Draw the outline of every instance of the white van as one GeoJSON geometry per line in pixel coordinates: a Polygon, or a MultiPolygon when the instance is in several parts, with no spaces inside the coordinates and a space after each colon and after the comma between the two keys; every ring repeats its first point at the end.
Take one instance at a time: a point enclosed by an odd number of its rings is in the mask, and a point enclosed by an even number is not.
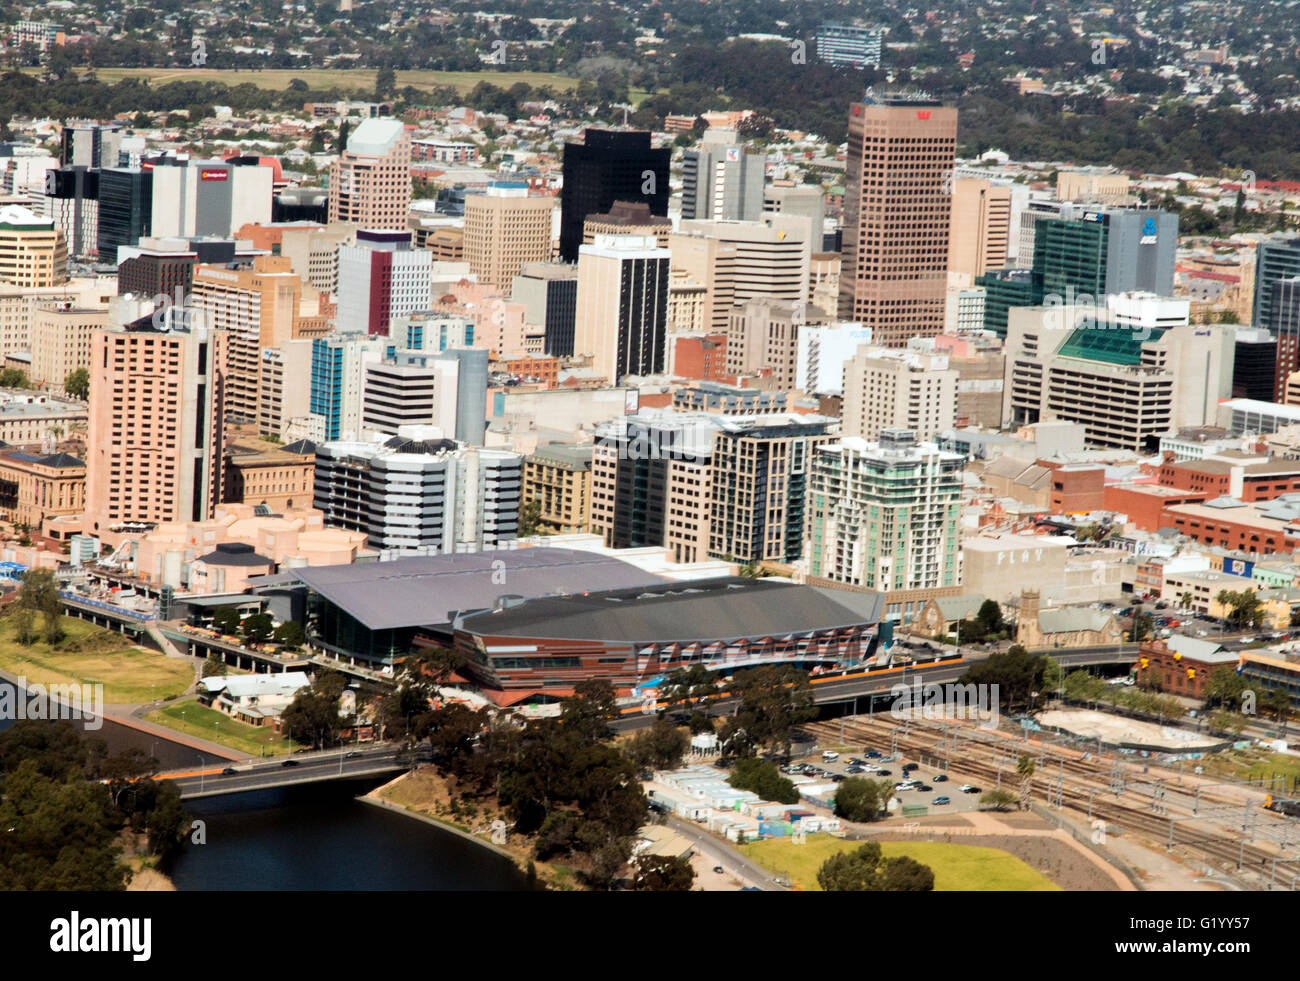
{"type": "Polygon", "coordinates": [[[824,751],[822,754],[822,758],[824,762],[833,762],[839,759],[839,754],[831,751],[824,751]]]}

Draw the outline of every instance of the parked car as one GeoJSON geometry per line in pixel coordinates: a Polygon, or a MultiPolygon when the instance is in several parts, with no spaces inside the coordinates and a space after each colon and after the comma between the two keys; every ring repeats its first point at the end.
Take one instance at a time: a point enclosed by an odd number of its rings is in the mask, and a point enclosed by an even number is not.
{"type": "Polygon", "coordinates": [[[943,795],[933,798],[932,805],[947,805],[951,803],[951,799],[947,795],[943,795]]]}
{"type": "Polygon", "coordinates": [[[931,792],[933,791],[933,787],[929,785],[925,784],[921,784],[913,788],[917,791],[922,793],[931,792]]]}
{"type": "Polygon", "coordinates": [[[938,783],[941,782],[947,782],[949,778],[944,774],[937,774],[932,777],[932,782],[938,783]]]}
{"type": "Polygon", "coordinates": [[[879,751],[869,750],[865,752],[866,758],[871,759],[881,759],[883,754],[879,751]]]}
{"type": "Polygon", "coordinates": [[[865,760],[857,757],[851,757],[846,760],[848,765],[853,766],[861,766],[865,764],[865,760]]]}
{"type": "Polygon", "coordinates": [[[718,865],[713,867],[713,871],[718,874],[724,874],[724,870],[723,866],[718,865]]]}
{"type": "Polygon", "coordinates": [[[827,750],[822,753],[822,759],[826,762],[833,762],[839,759],[839,753],[827,750]]]}
{"type": "Polygon", "coordinates": [[[963,792],[969,794],[976,794],[981,793],[981,788],[977,786],[968,786],[963,788],[963,792]]]}
{"type": "Polygon", "coordinates": [[[877,768],[875,771],[875,775],[879,777],[887,777],[891,775],[891,771],[887,769],[883,768],[877,768]]]}
{"type": "Polygon", "coordinates": [[[856,765],[847,767],[847,773],[852,774],[858,774],[866,772],[866,768],[856,765]]]}

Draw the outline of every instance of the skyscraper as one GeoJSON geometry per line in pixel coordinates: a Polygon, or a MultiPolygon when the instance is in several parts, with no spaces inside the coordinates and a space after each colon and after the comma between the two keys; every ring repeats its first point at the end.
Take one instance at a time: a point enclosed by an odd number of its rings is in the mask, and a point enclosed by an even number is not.
{"type": "Polygon", "coordinates": [[[1276,283],[1282,279],[1300,276],[1300,236],[1261,242],[1257,248],[1255,295],[1253,307],[1253,322],[1256,326],[1270,327],[1274,316],[1273,295],[1276,283]]]}
{"type": "Polygon", "coordinates": [[[666,216],[669,197],[669,164],[671,152],[668,148],[651,148],[650,132],[639,131],[628,132],[586,129],[584,143],[566,143],[563,160],[561,207],[560,257],[566,262],[576,262],[583,239],[583,223],[588,215],[608,212],[616,201],[647,202],[653,215],[666,216]]]}
{"type": "Polygon", "coordinates": [[[949,251],[951,192],[958,111],[920,94],[868,95],[867,99],[850,107],[844,213],[844,231],[839,303],[839,317],[871,328],[878,344],[901,348],[912,336],[935,336],[943,330],[949,251]]]}
{"type": "Polygon", "coordinates": [[[1004,268],[1008,257],[1012,198],[1010,186],[981,179],[964,178],[954,180],[951,222],[949,272],[961,275],[960,285],[967,286],[989,271],[1004,268]]]}
{"type": "Polygon", "coordinates": [[[504,288],[510,285],[525,263],[546,262],[551,258],[553,197],[529,196],[527,183],[496,182],[489,185],[485,194],[467,195],[466,200],[464,235],[464,258],[480,282],[504,288]]]}
{"type": "Polygon", "coordinates": [[[349,222],[372,228],[395,230],[407,228],[410,199],[411,142],[409,134],[400,120],[389,118],[371,118],[363,121],[349,136],[346,149],[332,166],[330,172],[328,222],[349,222]]]}
{"type": "Polygon", "coordinates": [[[622,376],[662,374],[666,369],[667,306],[671,252],[656,247],[654,239],[647,236],[599,236],[593,244],[580,248],[575,335],[575,353],[593,355],[593,369],[615,384],[622,376]]]}
{"type": "Polygon", "coordinates": [[[99,175],[98,197],[97,252],[102,261],[116,262],[118,246],[134,246],[141,238],[151,233],[152,169],[132,168],[104,168],[99,175]]]}
{"type": "Polygon", "coordinates": [[[222,410],[227,332],[204,327],[157,329],[148,317],[122,328],[97,332],[93,340],[87,452],[86,531],[93,534],[123,525],[211,519],[220,494],[224,440],[222,410]]]}
{"type": "Polygon", "coordinates": [[[338,247],[338,330],[345,332],[360,332],[387,336],[394,321],[414,313],[428,310],[432,304],[432,252],[410,249],[410,231],[388,231],[364,229],[357,232],[355,245],[338,247]]]}
{"type": "Polygon", "coordinates": [[[936,589],[960,585],[960,518],[963,456],[938,450],[934,443],[918,443],[912,431],[894,429],[881,432],[879,442],[850,437],[815,448],[812,454],[806,547],[809,581],[822,580],[886,592],[936,589]]]}
{"type": "Polygon", "coordinates": [[[820,26],[816,36],[816,53],[819,61],[838,66],[849,66],[855,69],[879,68],[881,61],[883,30],[878,27],[866,27],[830,23],[820,26]]]}
{"type": "Polygon", "coordinates": [[[685,151],[683,165],[682,219],[759,220],[763,213],[766,155],[738,143],[710,141],[707,132],[704,141],[696,148],[685,151]]]}

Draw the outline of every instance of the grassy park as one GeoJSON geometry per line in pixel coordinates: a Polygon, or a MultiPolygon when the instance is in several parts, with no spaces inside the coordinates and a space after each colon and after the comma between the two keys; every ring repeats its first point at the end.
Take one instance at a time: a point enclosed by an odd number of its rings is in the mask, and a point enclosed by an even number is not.
{"type": "Polygon", "coordinates": [[[201,706],[197,701],[190,699],[172,703],[155,710],[145,717],[146,721],[172,729],[179,733],[207,740],[253,756],[285,755],[298,748],[298,744],[273,731],[272,726],[255,727],[234,719],[217,710],[201,706]]]}
{"type": "Polygon", "coordinates": [[[12,618],[0,619],[0,670],[21,677],[34,684],[104,684],[104,701],[108,704],[142,703],[184,693],[194,680],[194,670],[188,663],[133,646],[129,640],[118,633],[100,628],[79,619],[64,617],[62,623],[65,637],[52,647],[42,636],[29,646],[17,641],[15,624],[12,618]]]}
{"type": "MultiPolygon", "coordinates": [[[[928,842],[886,842],[880,843],[884,858],[907,856],[933,869],[936,891],[1060,891],[1060,887],[1019,859],[1001,850],[986,847],[928,842]]],[[[743,845],[740,849],[749,859],[786,878],[803,890],[821,891],[817,879],[817,871],[827,859],[838,852],[854,850],[864,842],[840,839],[829,835],[809,835],[804,845],[795,845],[789,838],[775,838],[743,845]]]]}

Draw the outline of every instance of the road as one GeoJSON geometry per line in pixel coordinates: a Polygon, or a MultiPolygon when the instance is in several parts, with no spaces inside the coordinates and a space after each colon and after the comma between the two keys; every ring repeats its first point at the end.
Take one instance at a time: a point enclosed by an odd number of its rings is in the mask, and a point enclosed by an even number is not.
{"type": "Polygon", "coordinates": [[[274,787],[352,777],[377,776],[402,770],[409,765],[410,754],[389,744],[376,747],[357,749],[342,749],[293,756],[287,761],[282,759],[231,764],[225,761],[203,769],[159,774],[159,778],[173,780],[180,791],[183,800],[265,789],[274,787]],[[236,770],[231,774],[222,774],[228,768],[236,770]]]}
{"type": "Polygon", "coordinates": [[[777,891],[789,891],[787,887],[778,882],[770,872],[745,857],[725,842],[703,830],[698,825],[674,815],[668,815],[666,819],[667,824],[695,844],[699,852],[707,856],[712,864],[721,865],[727,871],[756,884],[764,890],[777,891]]]}

